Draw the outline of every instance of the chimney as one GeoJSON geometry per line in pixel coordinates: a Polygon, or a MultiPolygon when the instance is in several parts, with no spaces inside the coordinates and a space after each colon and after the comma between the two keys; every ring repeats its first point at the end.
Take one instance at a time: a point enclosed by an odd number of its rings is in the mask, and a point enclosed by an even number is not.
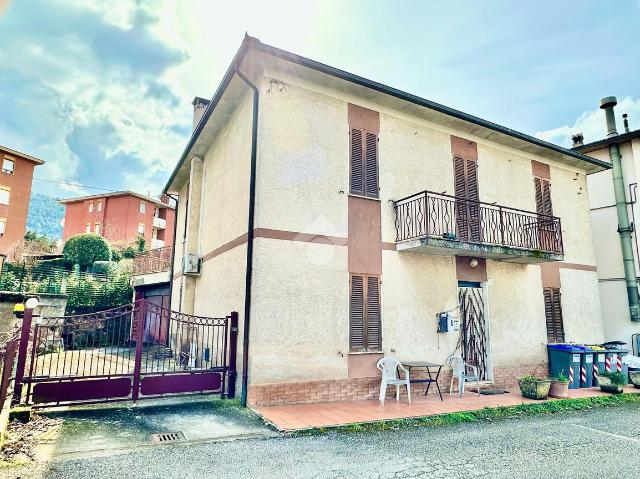
{"type": "Polygon", "coordinates": [[[606,121],[607,131],[607,137],[617,136],[618,134],[616,127],[616,124],[614,112],[614,108],[617,104],[617,100],[614,96],[602,98],[599,105],[601,109],[605,110],[606,121]]]}
{"type": "Polygon", "coordinates": [[[571,136],[573,143],[572,147],[574,148],[577,147],[585,145],[583,144],[584,137],[582,133],[577,133],[571,136]]]}
{"type": "Polygon", "coordinates": [[[623,120],[623,124],[625,132],[625,133],[629,133],[630,132],[628,118],[628,114],[626,113],[625,112],[622,116],[623,120]]]}
{"type": "Polygon", "coordinates": [[[195,131],[196,128],[208,106],[210,102],[209,100],[199,97],[195,97],[192,102],[193,108],[193,120],[192,131],[195,131]]]}

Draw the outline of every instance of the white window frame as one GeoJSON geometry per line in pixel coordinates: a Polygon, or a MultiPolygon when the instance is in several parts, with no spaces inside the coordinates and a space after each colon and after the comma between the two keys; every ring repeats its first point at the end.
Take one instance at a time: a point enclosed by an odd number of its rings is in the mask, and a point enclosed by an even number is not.
{"type": "Polygon", "coordinates": [[[144,235],[145,231],[145,227],[144,223],[139,223],[138,225],[137,232],[138,234],[143,235],[144,235]]]}
{"type": "Polygon", "coordinates": [[[100,231],[100,223],[95,223],[94,228],[94,232],[99,235],[101,234],[100,231]]]}
{"type": "Polygon", "coordinates": [[[139,209],[139,213],[142,214],[146,214],[146,202],[141,200],[140,202],[139,209]]]}
{"type": "Polygon", "coordinates": [[[102,210],[103,204],[103,200],[98,200],[97,203],[97,212],[101,212],[102,210]]]}
{"type": "Polygon", "coordinates": [[[6,202],[4,202],[2,197],[0,193],[0,204],[7,205],[11,204],[10,203],[11,193],[11,189],[10,187],[0,186],[0,192],[6,192],[7,197],[6,198],[6,202]]]}
{"type": "Polygon", "coordinates": [[[87,224],[86,222],[86,227],[85,231],[86,233],[90,233],[91,231],[91,224],[89,221],[87,224]]]}
{"type": "Polygon", "coordinates": [[[3,158],[2,168],[2,172],[6,174],[11,174],[12,176],[15,172],[15,160],[11,158],[7,157],[3,158]],[[11,163],[11,169],[6,169],[5,166],[5,162],[7,162],[11,163]]]}
{"type": "Polygon", "coordinates": [[[89,200],[88,211],[89,213],[93,213],[94,205],[94,203],[92,199],[90,202],[89,200]]]}
{"type": "Polygon", "coordinates": [[[0,237],[4,235],[6,231],[6,225],[7,221],[6,218],[0,218],[0,237]]]}

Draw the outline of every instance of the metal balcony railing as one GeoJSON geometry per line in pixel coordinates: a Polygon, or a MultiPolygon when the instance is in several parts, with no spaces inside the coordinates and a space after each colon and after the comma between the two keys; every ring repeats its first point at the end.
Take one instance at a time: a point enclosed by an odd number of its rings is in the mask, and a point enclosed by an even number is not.
{"type": "Polygon", "coordinates": [[[152,249],[142,253],[137,254],[134,258],[134,266],[133,270],[134,274],[143,274],[167,271],[171,268],[171,261],[172,247],[170,246],[160,248],[152,249]]]}
{"type": "Polygon", "coordinates": [[[471,200],[435,192],[424,191],[394,202],[396,213],[396,241],[400,242],[412,239],[432,237],[455,241],[512,247],[557,254],[563,254],[561,223],[559,218],[513,208],[471,200]]]}

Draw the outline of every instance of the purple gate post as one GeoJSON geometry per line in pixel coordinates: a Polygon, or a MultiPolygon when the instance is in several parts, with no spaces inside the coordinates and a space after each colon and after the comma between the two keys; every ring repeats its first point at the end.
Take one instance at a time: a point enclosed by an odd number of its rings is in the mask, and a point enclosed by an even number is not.
{"type": "Polygon", "coordinates": [[[230,332],[228,368],[228,386],[227,397],[231,399],[235,398],[235,392],[237,373],[237,350],[238,328],[238,313],[234,311],[231,313],[230,322],[230,332]]]}
{"type": "Polygon", "coordinates": [[[132,319],[135,323],[135,338],[136,344],[133,381],[132,399],[134,402],[138,399],[140,390],[140,382],[141,366],[142,352],[146,311],[146,300],[143,299],[138,301],[134,304],[133,317],[132,319]]]}
{"type": "MultiPolygon", "coordinates": [[[[23,382],[28,351],[28,347],[30,338],[30,332],[33,314],[33,309],[29,308],[25,308],[22,322],[22,326],[19,346],[15,380],[14,387],[13,396],[11,404],[14,406],[20,403],[21,399],[23,382]]],[[[33,348],[37,347],[34,343],[33,348]]]]}

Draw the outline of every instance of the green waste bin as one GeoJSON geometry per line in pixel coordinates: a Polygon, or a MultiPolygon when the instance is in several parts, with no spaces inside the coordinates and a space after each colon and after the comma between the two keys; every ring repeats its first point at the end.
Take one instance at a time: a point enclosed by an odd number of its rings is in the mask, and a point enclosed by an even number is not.
{"type": "Polygon", "coordinates": [[[590,348],[594,350],[593,355],[593,381],[592,385],[595,387],[598,386],[598,382],[597,377],[605,371],[605,367],[606,349],[599,346],[590,346],[590,348]]]}
{"type": "Polygon", "coordinates": [[[585,388],[589,388],[593,386],[593,371],[594,355],[593,350],[587,347],[582,347],[580,372],[580,387],[585,388]]]}
{"type": "Polygon", "coordinates": [[[575,345],[567,344],[549,344],[547,347],[548,352],[550,375],[555,378],[561,374],[569,378],[569,389],[575,389],[580,388],[580,372],[583,349],[575,345]]]}

